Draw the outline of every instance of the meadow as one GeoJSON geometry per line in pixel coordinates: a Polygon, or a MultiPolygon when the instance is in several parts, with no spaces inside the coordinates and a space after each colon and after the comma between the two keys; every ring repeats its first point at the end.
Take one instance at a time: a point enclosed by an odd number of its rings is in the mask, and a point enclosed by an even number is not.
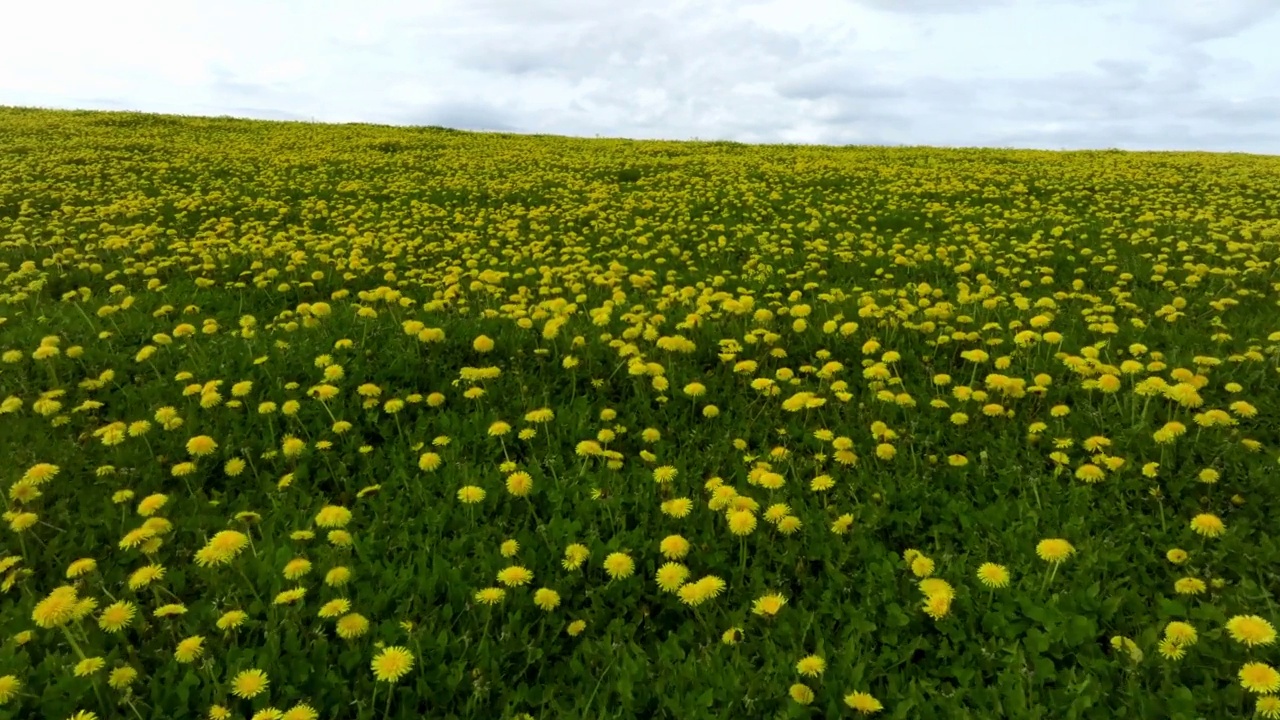
{"type": "Polygon", "coordinates": [[[6,504],[0,551],[0,718],[287,718],[1279,718],[1280,483],[1280,158],[1208,154],[811,147],[607,140],[7,108],[0,112],[0,481],[6,504]]]}

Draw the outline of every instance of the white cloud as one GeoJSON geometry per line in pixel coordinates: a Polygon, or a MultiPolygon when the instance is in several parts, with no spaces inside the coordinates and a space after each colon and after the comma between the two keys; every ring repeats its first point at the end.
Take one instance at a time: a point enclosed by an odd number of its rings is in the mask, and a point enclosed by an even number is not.
{"type": "Polygon", "coordinates": [[[11,32],[0,48],[0,103],[449,126],[584,135],[810,142],[1209,149],[1280,153],[1280,70],[1272,37],[1280,37],[1280,4],[1270,0],[657,0],[623,4],[613,0],[293,0],[199,3],[168,0],[122,0],[112,4],[47,0],[8,10],[11,32]]]}

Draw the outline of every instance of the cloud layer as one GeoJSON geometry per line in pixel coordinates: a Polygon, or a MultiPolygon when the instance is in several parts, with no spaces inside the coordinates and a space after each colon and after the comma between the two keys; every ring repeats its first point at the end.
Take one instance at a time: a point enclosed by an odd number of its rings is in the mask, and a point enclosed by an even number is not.
{"type": "Polygon", "coordinates": [[[115,109],[345,122],[354,121],[596,136],[786,142],[969,145],[1062,148],[1196,149],[1280,153],[1280,54],[1271,38],[1280,37],[1280,3],[1269,0],[658,0],[625,4],[612,0],[317,0],[225,0],[219,4],[133,0],[112,4],[47,0],[10,11],[12,35],[0,48],[0,104],[115,109]]]}

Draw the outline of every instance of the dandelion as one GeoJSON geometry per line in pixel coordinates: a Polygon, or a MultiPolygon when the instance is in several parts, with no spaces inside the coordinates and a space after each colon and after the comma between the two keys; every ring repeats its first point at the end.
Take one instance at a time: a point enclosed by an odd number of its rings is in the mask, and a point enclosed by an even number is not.
{"type": "Polygon", "coordinates": [[[407,649],[400,646],[392,646],[383,649],[372,661],[371,666],[376,679],[383,682],[395,683],[412,669],[414,662],[414,655],[407,649]]]}
{"type": "Polygon", "coordinates": [[[280,720],[317,720],[320,714],[311,706],[304,703],[300,703],[284,713],[280,716],[280,720]]]}
{"type": "Polygon", "coordinates": [[[6,704],[14,698],[23,687],[20,681],[15,675],[5,675],[0,677],[0,705],[6,704]]]}
{"type": "Polygon", "coordinates": [[[76,578],[92,572],[97,568],[97,564],[95,560],[91,558],[82,558],[71,563],[66,570],[66,578],[71,579],[76,578]]]}
{"type": "Polygon", "coordinates": [[[490,587],[477,591],[474,596],[474,599],[477,603],[485,605],[495,605],[501,602],[505,597],[506,591],[498,587],[490,587]]]}
{"type": "Polygon", "coordinates": [[[1076,551],[1074,547],[1067,541],[1063,539],[1045,539],[1038,543],[1036,549],[1037,555],[1044,561],[1056,564],[1060,563],[1076,551]]]}
{"type": "Polygon", "coordinates": [[[239,672],[233,679],[231,692],[237,697],[244,699],[251,699],[262,693],[269,684],[269,680],[265,672],[259,669],[251,669],[239,672]]]}
{"type": "Polygon", "coordinates": [[[868,693],[862,692],[854,692],[845,696],[843,699],[846,705],[852,709],[860,713],[869,715],[879,712],[883,710],[883,705],[875,697],[868,693]]]}
{"type": "Polygon", "coordinates": [[[301,600],[305,597],[306,591],[306,587],[297,587],[278,593],[273,601],[273,605],[291,605],[301,600]]]}
{"type": "Polygon", "coordinates": [[[534,601],[535,605],[544,611],[549,612],[558,607],[561,601],[559,593],[548,588],[540,588],[534,594],[534,601]]]}
{"type": "Polygon", "coordinates": [[[248,617],[247,613],[239,610],[232,610],[223,614],[216,622],[216,627],[221,630],[227,631],[235,629],[241,626],[248,617]]]}
{"type": "Polygon", "coordinates": [[[826,666],[824,659],[816,655],[811,655],[803,658],[796,663],[796,672],[807,677],[819,677],[824,671],[826,666]]]}
{"type": "Polygon", "coordinates": [[[138,678],[138,672],[135,668],[126,665],[112,670],[108,677],[108,684],[112,689],[123,690],[133,683],[138,678]]]}
{"type": "Polygon", "coordinates": [[[72,620],[76,612],[76,607],[78,600],[75,588],[70,586],[61,586],[37,603],[32,613],[32,619],[39,627],[48,629],[61,626],[72,620]]]}
{"type": "Polygon", "coordinates": [[[189,637],[179,642],[174,654],[176,660],[181,663],[189,663],[199,658],[203,652],[203,647],[204,637],[199,635],[189,637]]]}
{"type": "Polygon", "coordinates": [[[510,566],[500,571],[497,575],[498,582],[509,587],[515,587],[527,584],[533,579],[533,573],[527,569],[521,566],[510,566]]]}
{"type": "Polygon", "coordinates": [[[1276,638],[1276,630],[1272,624],[1259,616],[1251,615],[1237,615],[1229,619],[1226,624],[1226,629],[1233,640],[1249,647],[1274,644],[1276,638]]]}
{"type": "Polygon", "coordinates": [[[728,513],[727,518],[730,531],[739,537],[748,535],[756,528],[757,522],[755,514],[748,510],[736,510],[728,513]]]}
{"type": "Polygon", "coordinates": [[[565,569],[570,571],[579,569],[589,556],[590,550],[582,544],[575,543],[566,547],[562,564],[565,569]]]}
{"type": "Polygon", "coordinates": [[[308,560],[304,558],[294,558],[287,563],[284,568],[282,573],[285,579],[294,580],[300,578],[310,572],[312,568],[312,563],[308,560]]]}
{"type": "Polygon", "coordinates": [[[316,615],[321,618],[329,619],[339,617],[349,612],[351,605],[348,599],[342,598],[337,598],[324,603],[316,615]]]}
{"type": "Polygon", "coordinates": [[[484,489],[473,485],[469,485],[463,487],[458,490],[457,495],[458,500],[465,504],[475,504],[484,500],[486,493],[484,489]]]}
{"type": "Polygon", "coordinates": [[[1164,633],[1165,637],[1177,643],[1185,645],[1191,645],[1196,643],[1198,638],[1198,634],[1195,628],[1188,623],[1179,621],[1172,621],[1166,625],[1164,633]]]}
{"type": "Polygon", "coordinates": [[[786,598],[780,594],[776,593],[770,593],[756,599],[753,603],[752,612],[757,615],[767,617],[772,617],[776,615],[787,602],[786,598]]]}
{"type": "Polygon", "coordinates": [[[1280,689],[1280,672],[1265,663],[1257,662],[1249,662],[1244,665],[1239,672],[1240,685],[1245,689],[1257,693],[1270,694],[1280,689]]]}
{"type": "Polygon", "coordinates": [[[669,562],[660,566],[655,576],[656,581],[661,590],[670,593],[677,592],[687,579],[690,573],[687,567],[681,563],[669,562]]]}
{"type": "Polygon", "coordinates": [[[73,671],[75,676],[80,677],[86,677],[94,674],[100,670],[105,666],[105,660],[100,657],[91,657],[82,660],[76,664],[73,671]]]}
{"type": "Polygon", "coordinates": [[[1204,592],[1207,586],[1202,579],[1191,577],[1186,577],[1176,580],[1174,586],[1175,590],[1178,594],[1187,595],[1196,595],[1204,592]]]}
{"type": "Polygon", "coordinates": [[[815,697],[813,690],[803,683],[796,683],[791,685],[788,692],[791,698],[796,702],[802,705],[809,705],[814,701],[815,697]]]}
{"type": "Polygon", "coordinates": [[[115,633],[120,631],[131,623],[137,612],[136,606],[132,603],[127,601],[117,601],[105,607],[101,612],[98,618],[98,624],[101,629],[110,633],[115,633]]]}
{"type": "Polygon", "coordinates": [[[225,530],[217,533],[208,541],[204,547],[195,554],[195,562],[201,567],[229,564],[233,560],[249,545],[249,540],[246,534],[237,531],[225,530]]]}
{"type": "Polygon", "coordinates": [[[340,638],[347,640],[352,640],[362,636],[368,631],[369,625],[369,621],[363,616],[357,613],[352,613],[339,618],[336,624],[336,631],[340,638]]]}
{"type": "Polygon", "coordinates": [[[607,556],[604,562],[604,567],[606,572],[612,580],[617,580],[624,579],[631,576],[634,571],[635,563],[629,555],[621,552],[613,552],[607,556]]]}
{"type": "Polygon", "coordinates": [[[1225,532],[1225,526],[1222,520],[1214,514],[1203,513],[1195,516],[1190,523],[1190,528],[1197,533],[1205,537],[1214,538],[1218,537],[1225,532]]]}
{"type": "Polygon", "coordinates": [[[660,551],[664,557],[670,560],[678,560],[683,558],[688,552],[690,548],[690,544],[686,539],[679,535],[669,535],[662,540],[659,545],[660,551]]]}
{"type": "Polygon", "coordinates": [[[518,471],[509,475],[506,480],[506,489],[512,496],[519,497],[523,497],[529,494],[533,487],[533,479],[529,473],[522,471],[518,471]]]}
{"type": "Polygon", "coordinates": [[[209,455],[217,450],[218,445],[214,439],[206,435],[199,435],[189,439],[186,444],[186,449],[189,454],[195,457],[201,457],[209,455]]]}
{"type": "Polygon", "coordinates": [[[979,566],[977,573],[978,580],[985,586],[994,589],[1007,587],[1010,582],[1010,575],[1007,568],[996,563],[986,562],[979,566]]]}
{"type": "Polygon", "coordinates": [[[921,554],[914,557],[910,562],[910,567],[911,571],[916,577],[925,578],[931,576],[936,568],[933,560],[921,554]]]}
{"type": "Polygon", "coordinates": [[[1157,649],[1160,655],[1166,659],[1176,661],[1183,659],[1186,654],[1186,646],[1172,639],[1165,637],[1158,644],[1157,649]]]}
{"type": "Polygon", "coordinates": [[[342,565],[329,570],[326,574],[323,582],[330,587],[341,587],[347,584],[350,580],[352,575],[350,570],[342,565]]]}

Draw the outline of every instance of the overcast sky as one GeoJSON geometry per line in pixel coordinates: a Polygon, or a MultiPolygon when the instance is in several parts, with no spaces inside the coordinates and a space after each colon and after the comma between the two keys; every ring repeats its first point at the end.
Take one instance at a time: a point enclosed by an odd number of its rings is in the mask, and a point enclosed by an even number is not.
{"type": "Polygon", "coordinates": [[[1207,149],[1280,154],[1280,0],[591,0],[92,0],[30,0],[5,8],[6,34],[0,45],[0,104],[443,126],[591,136],[790,142],[1012,146],[1055,148],[1207,149]]]}

